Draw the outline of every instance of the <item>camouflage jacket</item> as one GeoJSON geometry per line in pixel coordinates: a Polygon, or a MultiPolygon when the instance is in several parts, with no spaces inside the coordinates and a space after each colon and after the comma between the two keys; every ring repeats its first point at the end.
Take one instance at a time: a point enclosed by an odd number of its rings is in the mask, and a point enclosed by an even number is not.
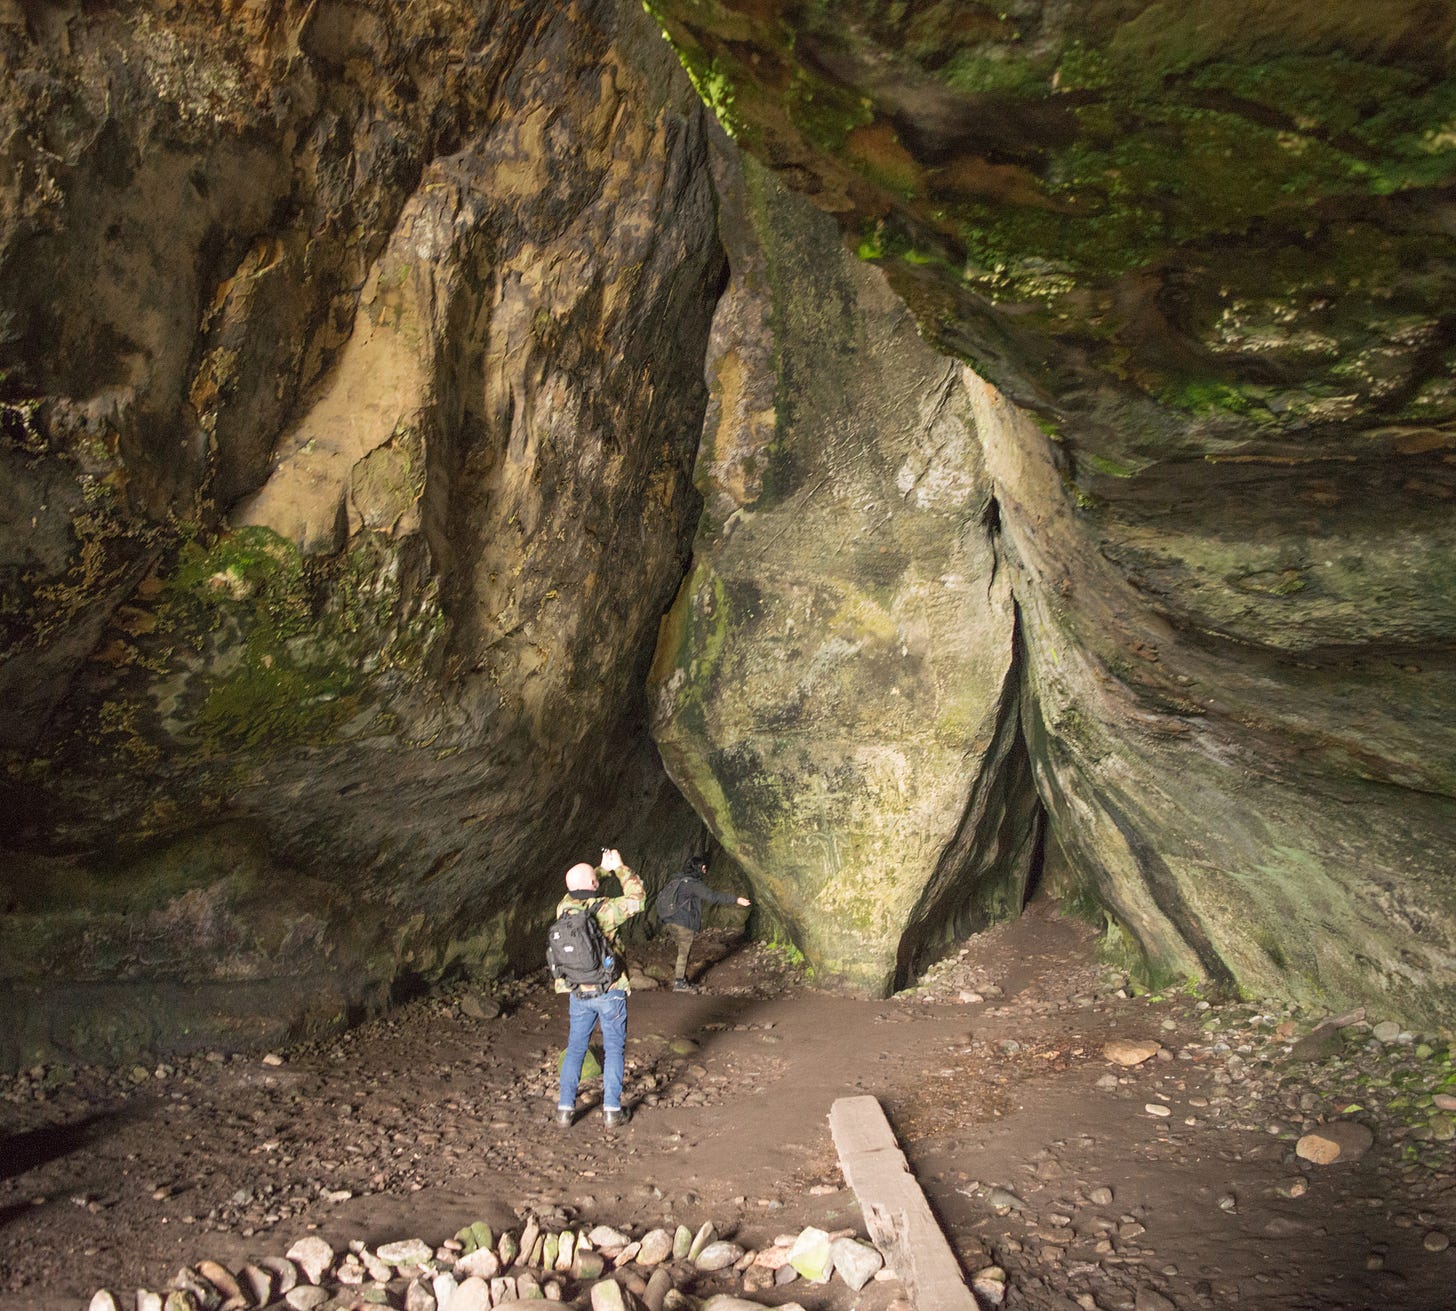
{"type": "MultiPolygon", "coordinates": [[[[555,912],[556,916],[585,902],[599,902],[596,917],[616,961],[618,976],[610,987],[630,994],[630,987],[627,976],[627,965],[616,939],[616,932],[625,921],[642,910],[646,900],[646,890],[641,878],[624,864],[615,872],[597,868],[598,881],[614,873],[622,886],[622,896],[604,897],[594,894],[585,898],[569,893],[558,903],[555,912]]],[[[570,992],[569,984],[558,978],[553,984],[557,993],[570,992]]]]}

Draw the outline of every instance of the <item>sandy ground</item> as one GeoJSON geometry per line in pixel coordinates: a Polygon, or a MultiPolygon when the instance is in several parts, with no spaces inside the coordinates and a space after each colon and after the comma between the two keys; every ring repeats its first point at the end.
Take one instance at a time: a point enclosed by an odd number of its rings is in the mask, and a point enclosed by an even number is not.
{"type": "MultiPolygon", "coordinates": [[[[316,1232],[338,1247],[418,1236],[435,1245],[475,1219],[510,1228],[527,1209],[638,1232],[669,1219],[695,1228],[705,1220],[749,1248],[809,1225],[865,1232],[858,1200],[844,1186],[826,1118],[836,1097],[877,1096],[968,1275],[992,1264],[1007,1271],[1006,1307],[1128,1311],[1235,1307],[1336,1310],[1456,1308],[1456,1186],[1451,1143],[1430,1134],[1431,1096],[1456,1093],[1446,1050],[1367,1040],[1349,1060],[1291,1064],[1290,1043],[1322,1018],[1247,1004],[1209,1007],[1190,994],[1131,998],[1095,957],[1091,931],[1042,900],[1017,922],[976,937],[930,973],[922,990],[878,1003],[816,991],[780,954],[718,934],[699,939],[700,995],[639,991],[630,1002],[627,1099],[634,1115],[613,1135],[591,1109],[567,1132],[550,1124],[566,1004],[534,980],[499,995],[503,1013],[483,1019],[471,993],[426,998],[329,1044],[282,1051],[270,1062],[215,1053],[151,1070],[36,1073],[0,1087],[0,1311],[82,1309],[95,1289],[161,1289],[179,1267],[208,1257],[234,1269],[316,1232]],[[1343,1115],[1371,1126],[1375,1143],[1357,1159],[1316,1166],[1294,1152],[1303,1131],[1343,1115]],[[1163,1049],[1138,1067],[1117,1066],[1102,1053],[1109,1039],[1153,1040],[1163,1049]]],[[[757,1300],[800,1303],[810,1311],[881,1311],[907,1290],[892,1279],[864,1287],[788,1285],[757,1300]]],[[[671,947],[660,938],[645,949],[648,968],[667,974],[671,947]]],[[[599,1080],[582,1085],[584,1102],[600,1096],[599,1080]]]]}

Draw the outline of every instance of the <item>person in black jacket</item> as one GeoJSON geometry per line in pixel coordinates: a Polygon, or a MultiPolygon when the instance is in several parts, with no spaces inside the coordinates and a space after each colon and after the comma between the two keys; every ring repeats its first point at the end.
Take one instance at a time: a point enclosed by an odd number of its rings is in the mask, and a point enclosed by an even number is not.
{"type": "Polygon", "coordinates": [[[682,871],[675,875],[662,889],[655,904],[658,917],[668,928],[676,944],[677,950],[673,991],[695,992],[696,988],[687,980],[687,963],[694,939],[701,926],[701,904],[750,906],[749,898],[714,891],[703,881],[709,867],[705,856],[688,856],[682,871]]]}

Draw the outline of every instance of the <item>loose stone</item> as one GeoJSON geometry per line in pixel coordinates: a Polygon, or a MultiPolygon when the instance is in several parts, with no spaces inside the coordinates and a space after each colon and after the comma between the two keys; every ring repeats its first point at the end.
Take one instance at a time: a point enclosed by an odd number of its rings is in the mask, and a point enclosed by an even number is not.
{"type": "Polygon", "coordinates": [[[387,1243],[380,1246],[377,1250],[378,1259],[391,1266],[414,1265],[423,1265],[432,1258],[432,1249],[422,1240],[416,1238],[387,1243]]]}
{"type": "Polygon", "coordinates": [[[989,1190],[986,1196],[986,1202],[999,1214],[1005,1215],[1012,1210],[1025,1210],[1025,1204],[1021,1198],[1007,1189],[997,1187],[989,1190]]]}
{"type": "Polygon", "coordinates": [[[275,1278],[272,1273],[256,1264],[250,1264],[244,1266],[240,1274],[240,1282],[245,1288],[253,1303],[258,1306],[266,1306],[273,1298],[275,1278]]]}
{"type": "Polygon", "coordinates": [[[1450,1238],[1444,1231],[1432,1230],[1425,1234],[1423,1241],[1423,1246],[1426,1251],[1433,1252],[1441,1252],[1447,1250],[1450,1246],[1450,1238]]]}
{"type": "Polygon", "coordinates": [[[830,1238],[827,1231],[811,1226],[801,1231],[789,1253],[789,1264],[803,1277],[815,1283],[827,1283],[833,1273],[833,1259],[830,1238]]]}
{"type": "Polygon", "coordinates": [[[459,1286],[458,1282],[450,1272],[442,1272],[434,1277],[431,1283],[433,1294],[437,1304],[442,1311],[449,1306],[450,1302],[459,1286]]]}
{"type": "Polygon", "coordinates": [[[753,1295],[760,1294],[775,1286],[775,1271],[756,1265],[752,1265],[744,1272],[742,1282],[743,1290],[746,1294],[753,1295]]]}
{"type": "Polygon", "coordinates": [[[746,1253],[743,1248],[733,1243],[725,1241],[715,1241],[707,1244],[699,1251],[693,1262],[696,1268],[705,1272],[722,1270],[734,1265],[746,1253]]]}
{"type": "Polygon", "coordinates": [[[1171,1116],[1171,1110],[1168,1106],[1158,1103],[1145,1104],[1144,1110],[1150,1115],[1159,1118],[1165,1118],[1171,1116]]]}
{"type": "Polygon", "coordinates": [[[593,1247],[598,1250],[610,1254],[625,1248],[631,1240],[626,1235],[608,1225],[598,1225],[590,1230],[588,1236],[593,1247]]]}
{"type": "Polygon", "coordinates": [[[293,1261],[311,1285],[319,1285],[324,1274],[332,1267],[335,1256],[333,1248],[323,1239],[314,1234],[295,1242],[286,1254],[289,1260],[293,1261]]]}
{"type": "Polygon", "coordinates": [[[472,1276],[461,1282],[447,1305],[447,1311],[489,1311],[491,1305],[489,1284],[486,1280],[477,1276],[472,1276]]]}
{"type": "Polygon", "coordinates": [[[1161,1044],[1148,1040],[1112,1039],[1103,1046],[1102,1053],[1108,1060],[1125,1067],[1134,1067],[1152,1058],[1161,1050],[1161,1044]]]}
{"type": "Polygon", "coordinates": [[[601,1280],[591,1286],[590,1301],[591,1311],[627,1311],[622,1288],[612,1280],[601,1280]]]}
{"type": "Polygon", "coordinates": [[[596,1280],[603,1274],[605,1266],[604,1256],[597,1252],[578,1249],[573,1259],[571,1272],[574,1278],[584,1281],[596,1280]]]}
{"type": "Polygon", "coordinates": [[[883,1257],[876,1248],[851,1238],[838,1238],[831,1243],[831,1254],[835,1271],[852,1290],[858,1292],[883,1266],[883,1257]]]}
{"type": "Polygon", "coordinates": [[[644,1266],[656,1266],[674,1253],[673,1238],[665,1229],[653,1229],[643,1236],[636,1258],[637,1264],[644,1266]]]}
{"type": "Polygon", "coordinates": [[[992,1307],[999,1307],[1004,1301],[1006,1296],[1007,1276],[1003,1267],[993,1265],[983,1268],[972,1275],[972,1288],[978,1299],[992,1307]]]}
{"type": "Polygon", "coordinates": [[[665,1300],[668,1294],[674,1287],[671,1274],[665,1267],[659,1266],[652,1273],[642,1296],[647,1311],[663,1311],[665,1300]]]}
{"type": "Polygon", "coordinates": [[[218,1290],[225,1300],[242,1298],[242,1289],[232,1274],[218,1263],[210,1260],[203,1260],[197,1263],[197,1272],[218,1290]]]}
{"type": "Polygon", "coordinates": [[[711,1221],[705,1221],[694,1236],[688,1252],[688,1260],[695,1260],[703,1249],[717,1238],[717,1232],[711,1221]]]}
{"type": "Polygon", "coordinates": [[[1373,1143],[1373,1134],[1369,1128],[1357,1121],[1341,1120],[1323,1125],[1300,1138],[1296,1145],[1296,1154],[1301,1158],[1320,1165],[1330,1164],[1338,1160],[1355,1161],[1360,1159],[1373,1143]]]}
{"type": "Polygon", "coordinates": [[[349,1252],[340,1262],[335,1272],[335,1277],[337,1281],[347,1286],[356,1287],[363,1284],[368,1276],[363,1264],[358,1255],[349,1252]]]}
{"type": "Polygon", "coordinates": [[[297,1285],[299,1273],[293,1261],[285,1257],[270,1257],[262,1257],[256,1264],[273,1275],[277,1283],[277,1294],[281,1297],[297,1285]]]}
{"type": "Polygon", "coordinates": [[[315,1311],[331,1299],[328,1292],[322,1288],[312,1284],[304,1284],[296,1287],[284,1295],[284,1302],[295,1311],[315,1311]]]}

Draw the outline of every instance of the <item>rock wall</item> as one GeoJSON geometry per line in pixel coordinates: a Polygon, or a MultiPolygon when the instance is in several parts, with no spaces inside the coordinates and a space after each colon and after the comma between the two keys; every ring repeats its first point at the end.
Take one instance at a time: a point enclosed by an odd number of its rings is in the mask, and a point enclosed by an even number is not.
{"type": "Polygon", "coordinates": [[[1020,907],[1039,833],[1038,813],[1019,740],[1011,593],[996,561],[994,509],[969,403],[955,364],[927,348],[879,272],[845,253],[832,224],[759,166],[725,151],[719,158],[720,225],[733,274],[717,311],[708,357],[711,400],[696,477],[706,505],[694,549],[694,566],[666,623],[653,673],[656,738],[671,774],[774,911],[780,925],[820,974],[881,993],[947,939],[1020,907]]]}
{"type": "Polygon", "coordinates": [[[728,0],[649,0],[700,92],[738,142],[832,215],[858,254],[879,264],[932,343],[965,362],[1021,627],[1024,731],[1054,840],[1155,978],[1190,973],[1218,985],[1279,992],[1338,1009],[1362,1000],[1416,1023],[1448,1021],[1456,982],[1456,887],[1441,839],[1456,827],[1456,614],[1451,605],[1456,443],[1449,294],[1456,258],[1448,210],[1456,160],[1456,17],[1419,4],[1245,3],[1082,5],[743,6],[728,0]]]}
{"type": "Polygon", "coordinates": [[[907,980],[950,937],[1017,908],[1045,840],[1154,980],[1178,975],[1441,1023],[1456,999],[1456,888],[1442,842],[1456,826],[1456,538],[1450,182],[1456,174],[1456,19],[1425,4],[1290,3],[741,6],[722,0],[649,0],[699,93],[758,166],[711,158],[701,104],[635,4],[345,0],[0,4],[0,808],[0,1067],[192,1046],[257,1045],[347,1019],[451,973],[531,968],[561,867],[606,842],[659,875],[709,828],[747,873],[767,920],[828,974],[873,991],[907,980]]]}
{"type": "Polygon", "coordinates": [[[668,782],[646,734],[642,685],[659,619],[682,577],[699,504],[689,478],[706,398],[700,367],[721,269],[699,104],[650,24],[633,4],[156,3],[0,5],[0,132],[10,169],[0,195],[0,456],[7,486],[0,537],[0,744],[5,749],[0,1068],[52,1053],[78,1060],[172,1046],[261,1043],[356,1015],[432,977],[537,965],[534,933],[566,864],[610,842],[650,872],[674,866],[702,826],[668,782]]]}

